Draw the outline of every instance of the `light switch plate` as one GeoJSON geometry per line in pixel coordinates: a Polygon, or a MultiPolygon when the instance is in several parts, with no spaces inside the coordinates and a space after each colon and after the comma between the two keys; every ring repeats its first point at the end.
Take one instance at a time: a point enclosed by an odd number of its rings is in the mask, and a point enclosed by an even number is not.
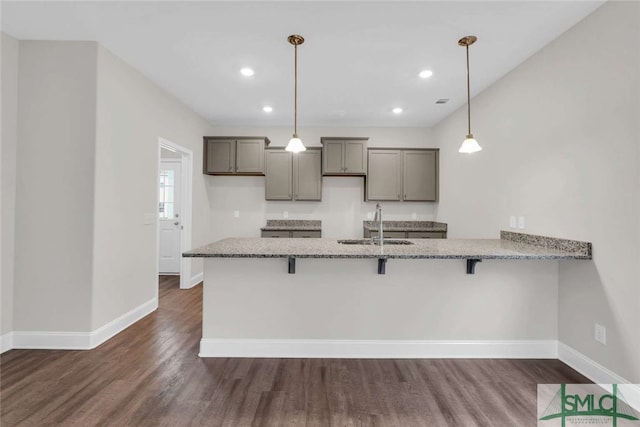
{"type": "Polygon", "coordinates": [[[283,218],[287,219],[289,216],[288,211],[284,211],[283,214],[283,218]]]}
{"type": "Polygon", "coordinates": [[[234,210],[233,214],[234,216],[234,218],[239,218],[240,214],[239,210],[234,210]]]}
{"type": "Polygon", "coordinates": [[[367,218],[368,220],[372,220],[373,219],[373,215],[372,212],[367,212],[367,218]]]}
{"type": "Polygon", "coordinates": [[[151,225],[155,224],[156,220],[156,214],[154,213],[145,213],[143,219],[143,224],[146,225],[151,225]]]}
{"type": "Polygon", "coordinates": [[[602,344],[606,345],[606,327],[595,322],[594,327],[594,337],[595,341],[599,342],[602,344]]]}
{"type": "Polygon", "coordinates": [[[412,220],[416,220],[417,219],[417,215],[415,212],[411,214],[411,216],[412,220]]]}
{"type": "Polygon", "coordinates": [[[509,221],[510,228],[515,229],[517,228],[517,221],[516,216],[512,215],[511,217],[510,215],[510,223],[509,221]]]}
{"type": "Polygon", "coordinates": [[[525,217],[523,216],[519,216],[518,219],[518,228],[520,229],[524,229],[525,227],[525,217]]]}

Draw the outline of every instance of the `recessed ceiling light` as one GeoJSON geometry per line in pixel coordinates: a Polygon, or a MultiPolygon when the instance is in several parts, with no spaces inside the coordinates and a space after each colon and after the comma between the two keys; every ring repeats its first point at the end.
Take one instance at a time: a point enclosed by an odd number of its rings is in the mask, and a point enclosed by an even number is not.
{"type": "Polygon", "coordinates": [[[419,73],[419,77],[425,79],[431,77],[433,74],[434,73],[430,70],[423,70],[419,73]]]}
{"type": "Polygon", "coordinates": [[[403,109],[399,107],[396,107],[392,109],[392,112],[396,114],[399,114],[403,112],[403,109]]]}
{"type": "Polygon", "coordinates": [[[249,77],[254,75],[254,71],[250,68],[242,68],[240,71],[241,74],[245,76],[249,77]]]}
{"type": "Polygon", "coordinates": [[[274,109],[270,106],[264,106],[263,109],[263,111],[267,113],[271,113],[273,110],[274,109]]]}

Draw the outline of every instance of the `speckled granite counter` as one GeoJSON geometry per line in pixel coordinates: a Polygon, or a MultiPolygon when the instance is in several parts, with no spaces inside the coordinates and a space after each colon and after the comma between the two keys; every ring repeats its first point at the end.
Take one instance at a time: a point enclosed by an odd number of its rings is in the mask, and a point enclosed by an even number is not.
{"type": "Polygon", "coordinates": [[[261,231],[321,231],[321,220],[267,220],[266,226],[261,228],[261,231]]]}
{"type": "Polygon", "coordinates": [[[374,245],[351,245],[341,244],[335,239],[320,238],[316,239],[295,239],[228,238],[184,253],[184,257],[245,258],[359,258],[400,259],[549,259],[554,260],[591,259],[591,243],[508,232],[501,232],[501,239],[411,239],[412,245],[386,245],[382,248],[374,245]]]}
{"type": "MultiPolygon", "coordinates": [[[[447,224],[445,223],[430,221],[383,221],[383,231],[414,231],[437,232],[447,232],[447,224]]],[[[374,221],[363,221],[363,229],[370,231],[378,231],[378,224],[374,221]]]]}

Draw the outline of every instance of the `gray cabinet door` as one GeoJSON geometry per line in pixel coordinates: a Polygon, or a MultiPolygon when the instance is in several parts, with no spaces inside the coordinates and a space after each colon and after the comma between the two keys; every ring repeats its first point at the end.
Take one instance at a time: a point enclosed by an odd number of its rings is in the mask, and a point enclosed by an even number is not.
{"type": "Polygon", "coordinates": [[[236,140],[236,173],[264,173],[264,140],[236,140]]]}
{"type": "Polygon", "coordinates": [[[305,151],[293,155],[294,176],[294,200],[320,201],[322,194],[321,151],[318,149],[308,149],[305,151]]]}
{"type": "Polygon", "coordinates": [[[292,190],[292,153],[282,150],[266,150],[265,154],[266,158],[265,177],[265,200],[292,200],[293,193],[292,190]]]}
{"type": "Polygon", "coordinates": [[[296,238],[320,238],[321,236],[321,231],[292,231],[291,233],[291,237],[296,238]]]}
{"type": "Polygon", "coordinates": [[[410,231],[408,232],[407,233],[407,237],[411,239],[426,238],[446,238],[446,232],[439,232],[417,231],[410,231]]]}
{"type": "MultiPolygon", "coordinates": [[[[406,238],[406,233],[403,231],[384,231],[383,234],[383,239],[399,239],[406,238]]],[[[371,234],[372,237],[378,237],[378,231],[372,231],[371,234]]]]}
{"type": "Polygon", "coordinates": [[[368,174],[366,180],[366,188],[367,200],[393,201],[397,201],[401,200],[401,162],[402,154],[400,150],[369,150],[368,155],[368,174]]]}
{"type": "Polygon", "coordinates": [[[234,168],[235,164],[235,140],[224,140],[218,139],[214,141],[208,140],[207,143],[207,153],[205,167],[205,173],[231,173],[235,172],[234,168]]]}
{"type": "Polygon", "coordinates": [[[261,237],[266,238],[287,238],[291,237],[291,232],[289,231],[262,231],[261,233],[261,237]]]}
{"type": "Polygon", "coordinates": [[[344,141],[339,141],[327,141],[323,143],[323,174],[341,174],[344,170],[343,159],[344,141]]]}
{"type": "Polygon", "coordinates": [[[348,140],[344,142],[344,173],[349,174],[367,174],[367,145],[365,141],[350,141],[348,140]]]}
{"type": "Polygon", "coordinates": [[[437,201],[437,152],[424,150],[405,150],[403,153],[403,200],[408,201],[437,201]]]}

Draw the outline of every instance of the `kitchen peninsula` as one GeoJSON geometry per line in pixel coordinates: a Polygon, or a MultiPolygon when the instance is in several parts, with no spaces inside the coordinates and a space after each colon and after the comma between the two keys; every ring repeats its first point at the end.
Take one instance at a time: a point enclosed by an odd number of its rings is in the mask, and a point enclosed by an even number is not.
{"type": "Polygon", "coordinates": [[[203,335],[199,353],[204,357],[556,357],[558,280],[558,261],[591,259],[590,243],[501,231],[501,239],[412,239],[396,245],[371,246],[367,240],[342,243],[334,239],[270,239],[250,238],[226,239],[186,252],[184,256],[205,258],[203,305],[203,335]],[[466,261],[466,273],[470,273],[469,260],[487,260],[474,275],[465,274],[465,266],[460,260],[466,261]]]}

